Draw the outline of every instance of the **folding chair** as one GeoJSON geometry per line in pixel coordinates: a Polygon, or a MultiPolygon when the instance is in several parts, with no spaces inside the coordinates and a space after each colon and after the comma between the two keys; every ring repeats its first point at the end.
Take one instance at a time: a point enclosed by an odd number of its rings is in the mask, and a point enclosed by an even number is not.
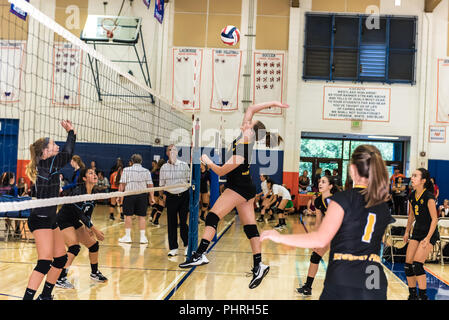
{"type": "Polygon", "coordinates": [[[392,217],[396,220],[387,227],[386,236],[386,240],[390,240],[391,244],[390,248],[392,261],[394,261],[393,256],[395,255],[393,254],[394,244],[397,242],[403,241],[403,239],[404,235],[393,235],[391,232],[393,227],[405,227],[407,226],[408,216],[400,215],[392,215],[392,217]]]}
{"type": "Polygon", "coordinates": [[[444,243],[448,243],[449,241],[449,235],[442,235],[441,232],[443,228],[449,228],[449,218],[441,218],[438,220],[438,224],[437,227],[440,234],[439,247],[440,259],[441,265],[444,265],[443,246],[444,243]]]}

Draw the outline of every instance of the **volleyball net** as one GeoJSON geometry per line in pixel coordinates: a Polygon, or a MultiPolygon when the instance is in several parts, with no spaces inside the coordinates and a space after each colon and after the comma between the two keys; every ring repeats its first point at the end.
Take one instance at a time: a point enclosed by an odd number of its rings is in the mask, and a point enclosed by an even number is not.
{"type": "MultiPolygon", "coordinates": [[[[124,70],[107,56],[107,51],[99,51],[57,23],[25,0],[0,0],[0,18],[2,22],[0,33],[0,116],[2,127],[0,141],[3,145],[0,157],[0,173],[11,172],[15,174],[15,182],[25,176],[25,167],[30,159],[29,146],[39,138],[46,137],[55,140],[62,150],[68,135],[60,124],[60,120],[71,120],[77,132],[74,154],[79,156],[88,169],[94,160],[98,171],[102,171],[108,180],[115,169],[110,169],[119,157],[126,168],[132,154],[141,154],[143,159],[142,165],[151,170],[153,161],[157,162],[166,157],[166,147],[173,143],[179,150],[178,158],[192,166],[193,129],[194,117],[155,91],[145,82],[124,70]]],[[[186,183],[163,187],[147,188],[137,191],[98,193],[73,197],[67,196],[48,199],[34,199],[17,202],[0,202],[0,212],[15,211],[92,200],[97,200],[188,186],[192,184],[192,170],[189,171],[186,183]]],[[[73,170],[68,163],[61,171],[67,180],[64,185],[72,183],[73,170]]],[[[3,193],[8,192],[9,181],[2,181],[3,193]]],[[[65,182],[60,182],[62,189],[65,182]]],[[[115,181],[107,181],[112,185],[115,181]]]]}

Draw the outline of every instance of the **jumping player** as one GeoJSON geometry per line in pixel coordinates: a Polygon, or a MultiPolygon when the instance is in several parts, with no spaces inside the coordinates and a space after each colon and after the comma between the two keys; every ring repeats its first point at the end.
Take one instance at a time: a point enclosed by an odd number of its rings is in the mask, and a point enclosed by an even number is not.
{"type": "Polygon", "coordinates": [[[252,273],[253,277],[249,285],[250,290],[256,288],[261,282],[269,270],[269,266],[262,263],[261,246],[259,239],[259,234],[256,223],[254,211],[254,200],[256,193],[256,188],[251,180],[250,169],[251,158],[253,147],[255,142],[266,138],[266,143],[268,147],[276,145],[280,142],[281,138],[277,135],[266,132],[265,126],[259,121],[252,119],[255,113],[266,108],[273,107],[288,108],[288,105],[277,102],[269,102],[250,106],[247,110],[240,128],[241,132],[238,138],[234,140],[230,148],[226,154],[226,163],[222,166],[215,165],[205,154],[200,158],[205,164],[219,176],[227,175],[226,188],[217,200],[212,208],[209,212],[206,218],[206,226],[200,243],[197,251],[193,253],[191,257],[179,266],[185,268],[202,265],[209,263],[205,253],[216,232],[219,221],[236,207],[245,233],[250,242],[253,254],[253,264],[252,273]]]}

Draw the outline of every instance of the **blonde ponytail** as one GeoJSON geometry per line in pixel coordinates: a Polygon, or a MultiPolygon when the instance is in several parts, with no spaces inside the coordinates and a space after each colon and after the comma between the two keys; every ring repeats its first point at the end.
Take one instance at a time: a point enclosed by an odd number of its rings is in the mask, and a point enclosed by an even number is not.
{"type": "Polygon", "coordinates": [[[30,180],[34,183],[36,182],[37,176],[37,164],[39,160],[42,155],[44,149],[47,147],[48,143],[48,138],[40,138],[32,144],[30,145],[29,150],[30,148],[31,161],[27,164],[26,169],[26,174],[30,180]]]}

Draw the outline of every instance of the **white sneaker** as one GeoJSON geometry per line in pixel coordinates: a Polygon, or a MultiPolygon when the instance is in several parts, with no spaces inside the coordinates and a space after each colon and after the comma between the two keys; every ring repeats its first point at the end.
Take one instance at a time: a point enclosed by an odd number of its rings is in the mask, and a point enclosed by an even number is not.
{"type": "Polygon", "coordinates": [[[148,239],[144,236],[145,237],[141,237],[140,240],[140,244],[148,244],[148,239]]]}
{"type": "Polygon", "coordinates": [[[126,236],[127,235],[123,236],[124,237],[118,239],[119,242],[124,243],[131,243],[132,241],[130,236],[126,236]]]}
{"type": "Polygon", "coordinates": [[[188,268],[202,265],[210,263],[205,254],[203,254],[200,255],[195,252],[194,252],[191,257],[191,258],[180,264],[179,265],[180,268],[188,268]]]}
{"type": "Polygon", "coordinates": [[[173,249],[169,251],[168,256],[173,257],[171,256],[176,256],[178,253],[178,249],[173,249]]]}
{"type": "Polygon", "coordinates": [[[270,267],[267,265],[265,265],[261,262],[258,267],[252,269],[251,272],[253,277],[249,285],[249,288],[252,289],[256,288],[262,281],[263,279],[269,271],[270,267]]]}

